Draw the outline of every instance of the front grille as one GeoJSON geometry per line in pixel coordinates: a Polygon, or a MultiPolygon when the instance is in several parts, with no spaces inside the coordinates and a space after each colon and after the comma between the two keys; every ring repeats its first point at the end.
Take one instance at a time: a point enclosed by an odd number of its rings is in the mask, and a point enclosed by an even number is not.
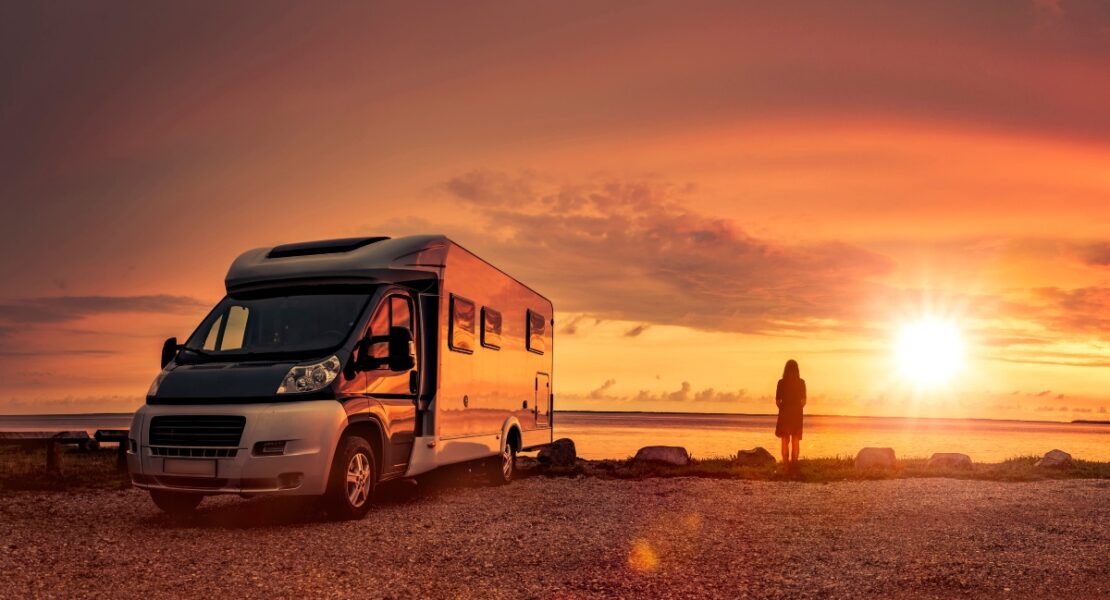
{"type": "Polygon", "coordinates": [[[149,436],[149,444],[161,446],[218,447],[234,447],[238,446],[245,424],[245,417],[234,415],[165,415],[152,417],[149,436]]]}
{"type": "Polygon", "coordinates": [[[167,447],[151,447],[150,449],[153,456],[166,457],[184,457],[207,458],[231,458],[237,455],[238,449],[234,448],[211,448],[167,447]]]}

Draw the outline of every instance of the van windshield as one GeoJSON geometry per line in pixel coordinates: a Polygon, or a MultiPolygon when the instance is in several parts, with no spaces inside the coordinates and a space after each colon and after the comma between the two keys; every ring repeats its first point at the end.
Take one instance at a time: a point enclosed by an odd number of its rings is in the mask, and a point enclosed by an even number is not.
{"type": "Polygon", "coordinates": [[[255,295],[240,297],[225,297],[206,318],[185,344],[185,349],[204,357],[230,357],[240,358],[251,355],[278,356],[310,355],[336,348],[346,340],[365,309],[373,290],[363,287],[340,291],[285,291],[268,295],[255,295]]]}

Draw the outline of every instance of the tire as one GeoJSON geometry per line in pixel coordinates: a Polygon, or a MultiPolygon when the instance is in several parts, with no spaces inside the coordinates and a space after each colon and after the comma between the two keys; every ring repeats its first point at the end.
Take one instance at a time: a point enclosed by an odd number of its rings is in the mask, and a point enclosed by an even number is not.
{"type": "Polygon", "coordinates": [[[504,485],[511,482],[515,473],[516,448],[507,440],[499,456],[489,462],[489,475],[491,480],[494,485],[504,485]]]}
{"type": "Polygon", "coordinates": [[[196,509],[203,499],[203,495],[199,494],[176,492],[160,490],[150,490],[150,495],[153,502],[163,511],[171,515],[183,515],[190,514],[196,509]]]}
{"type": "Polygon", "coordinates": [[[331,518],[337,520],[355,520],[363,518],[370,509],[377,478],[376,459],[372,448],[364,438],[356,436],[345,436],[340,442],[332,465],[328,488],[324,498],[325,509],[331,518]]]}

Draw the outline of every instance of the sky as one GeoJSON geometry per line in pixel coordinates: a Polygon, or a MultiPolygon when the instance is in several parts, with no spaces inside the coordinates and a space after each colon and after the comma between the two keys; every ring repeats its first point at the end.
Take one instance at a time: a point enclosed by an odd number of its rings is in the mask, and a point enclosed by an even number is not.
{"type": "Polygon", "coordinates": [[[1096,1],[798,2],[347,3],[324,8],[314,3],[5,3],[0,13],[0,413],[126,411],[142,404],[166,336],[186,337],[221,295],[225,270],[242,250],[281,243],[351,236],[444,233],[547,295],[556,304],[556,404],[564,409],[770,413],[783,362],[796,358],[809,388],[811,413],[1064,420],[1110,418],[1110,5],[1096,1]],[[962,341],[952,377],[923,386],[900,361],[905,329],[921,322],[950,325],[962,341]]]}

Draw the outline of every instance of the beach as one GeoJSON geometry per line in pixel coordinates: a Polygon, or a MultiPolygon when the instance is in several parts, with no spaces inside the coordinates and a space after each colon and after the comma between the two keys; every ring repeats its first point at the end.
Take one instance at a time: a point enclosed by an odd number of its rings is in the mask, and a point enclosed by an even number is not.
{"type": "Polygon", "coordinates": [[[680,597],[1100,597],[1110,593],[1110,481],[1066,480],[1014,483],[931,478],[810,484],[689,478],[630,480],[530,477],[503,487],[473,484],[398,484],[382,490],[377,505],[362,522],[327,522],[305,502],[275,499],[208,498],[194,518],[178,521],[162,515],[140,490],[15,493],[0,497],[0,597],[136,596],[154,599],[169,597],[481,597],[485,598],[680,597]]]}

